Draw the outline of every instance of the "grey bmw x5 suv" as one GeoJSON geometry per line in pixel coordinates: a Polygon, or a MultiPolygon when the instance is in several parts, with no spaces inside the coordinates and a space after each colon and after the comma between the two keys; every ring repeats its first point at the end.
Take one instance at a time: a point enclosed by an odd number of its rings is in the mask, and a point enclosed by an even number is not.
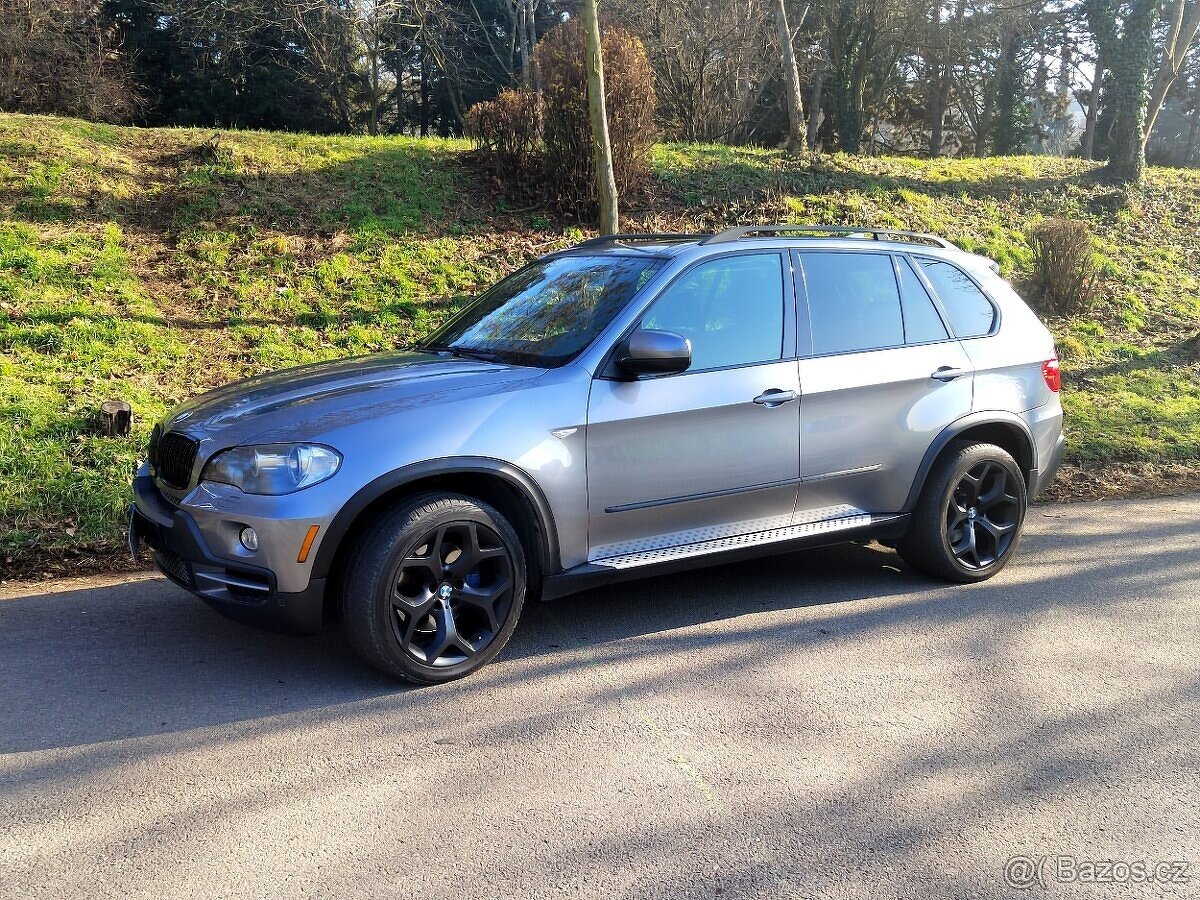
{"type": "Polygon", "coordinates": [[[317,631],[331,612],[365,661],[394,676],[430,684],[463,676],[494,658],[511,636],[524,603],[624,579],[819,544],[873,538],[889,544],[920,572],[957,582],[978,582],[999,572],[1016,550],[1028,503],[1054,476],[1063,449],[1059,366],[1051,335],[988,260],[927,234],[804,226],[738,228],[715,235],[624,235],[596,239],[537,260],[498,283],[415,348],[296,368],[224,386],[178,408],[157,426],[135,481],[129,543],[148,545],[164,574],[215,608],[244,621],[300,632],[317,631]]]}

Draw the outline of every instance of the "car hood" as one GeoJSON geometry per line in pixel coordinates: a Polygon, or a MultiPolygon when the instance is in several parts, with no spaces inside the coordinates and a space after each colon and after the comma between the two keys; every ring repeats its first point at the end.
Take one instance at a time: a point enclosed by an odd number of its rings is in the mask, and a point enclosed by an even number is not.
{"type": "Polygon", "coordinates": [[[539,377],[545,370],[421,352],[395,351],[308,365],[249,378],[217,388],[178,407],[164,421],[164,429],[180,430],[202,440],[219,436],[226,446],[251,440],[318,440],[324,434],[359,421],[383,416],[409,406],[446,402],[464,390],[477,397],[491,386],[539,377]]]}

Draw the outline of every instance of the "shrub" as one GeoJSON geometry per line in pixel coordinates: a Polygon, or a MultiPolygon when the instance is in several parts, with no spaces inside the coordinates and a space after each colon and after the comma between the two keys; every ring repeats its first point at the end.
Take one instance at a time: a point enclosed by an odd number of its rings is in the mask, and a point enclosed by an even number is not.
{"type": "Polygon", "coordinates": [[[0,110],[82,117],[105,122],[129,121],[139,105],[127,60],[112,51],[112,36],[103,21],[104,4],[95,0],[5,0],[0,3],[0,110]]]}
{"type": "MultiPolygon", "coordinates": [[[[539,43],[532,58],[543,87],[541,97],[529,91],[505,90],[496,99],[475,104],[466,115],[467,134],[479,149],[482,160],[498,179],[509,198],[525,201],[533,198],[565,211],[588,215],[597,206],[586,75],[584,34],[581,23],[574,18],[550,31],[539,43]]],[[[639,38],[615,26],[603,28],[606,104],[615,178],[619,193],[634,192],[646,175],[655,134],[653,122],[655,104],[652,69],[639,38]]]]}
{"type": "Polygon", "coordinates": [[[494,99],[477,103],[469,109],[465,118],[466,134],[481,152],[481,156],[494,175],[502,179],[517,179],[513,192],[525,195],[537,188],[542,163],[539,142],[541,123],[541,99],[530,91],[504,90],[494,99]]]}
{"type": "MultiPolygon", "coordinates": [[[[593,210],[596,204],[593,154],[587,93],[586,48],[583,24],[575,18],[551,30],[537,46],[533,59],[543,83],[544,112],[545,200],[562,209],[593,210]]],[[[630,32],[611,26],[603,28],[602,39],[606,106],[616,185],[621,194],[637,188],[647,172],[652,144],[655,137],[653,118],[656,103],[651,66],[641,41],[630,32]]]]}
{"type": "Polygon", "coordinates": [[[1067,316],[1084,312],[1094,303],[1099,290],[1099,277],[1091,237],[1085,225],[1079,222],[1051,217],[1028,231],[1028,238],[1034,253],[1035,276],[1041,291],[1045,311],[1053,314],[1067,316]]]}

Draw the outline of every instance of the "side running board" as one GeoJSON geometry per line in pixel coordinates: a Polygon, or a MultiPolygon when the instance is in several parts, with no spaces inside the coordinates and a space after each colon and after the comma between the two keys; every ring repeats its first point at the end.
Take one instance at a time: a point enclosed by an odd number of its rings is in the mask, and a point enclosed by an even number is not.
{"type": "Polygon", "coordinates": [[[590,565],[618,570],[624,570],[745,548],[789,541],[821,534],[855,529],[889,520],[894,516],[874,516],[862,511],[857,511],[852,514],[760,531],[665,547],[643,550],[622,555],[592,560],[590,565]]]}

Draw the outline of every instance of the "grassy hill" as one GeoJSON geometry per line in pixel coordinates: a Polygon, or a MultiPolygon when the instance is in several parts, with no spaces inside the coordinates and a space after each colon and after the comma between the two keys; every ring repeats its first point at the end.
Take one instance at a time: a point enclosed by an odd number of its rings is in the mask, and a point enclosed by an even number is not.
{"type": "MultiPolygon", "coordinates": [[[[118,561],[129,477],[153,421],[175,402],[234,377],[302,362],[393,347],[424,334],[482,286],[529,258],[575,241],[584,233],[543,210],[512,210],[470,167],[465,143],[439,140],[126,129],[60,119],[0,115],[0,575],[103,565],[118,561]],[[102,399],[125,398],[135,407],[135,434],[126,440],[90,436],[89,419],[102,399]]],[[[1032,260],[1022,229],[1044,215],[1086,220],[1097,237],[1104,273],[1104,298],[1086,317],[1051,321],[1065,359],[1072,471],[1059,491],[1100,495],[1200,483],[1200,367],[1196,340],[1200,316],[1200,171],[1155,169],[1144,194],[1130,202],[1095,181],[1090,163],[1040,158],[928,161],[831,156],[810,164],[767,150],[669,144],[655,150],[654,177],[644,196],[624,198],[625,227],[652,230],[711,230],[737,223],[788,221],[865,224],[933,231],[995,258],[1020,287],[1032,260]]]]}

